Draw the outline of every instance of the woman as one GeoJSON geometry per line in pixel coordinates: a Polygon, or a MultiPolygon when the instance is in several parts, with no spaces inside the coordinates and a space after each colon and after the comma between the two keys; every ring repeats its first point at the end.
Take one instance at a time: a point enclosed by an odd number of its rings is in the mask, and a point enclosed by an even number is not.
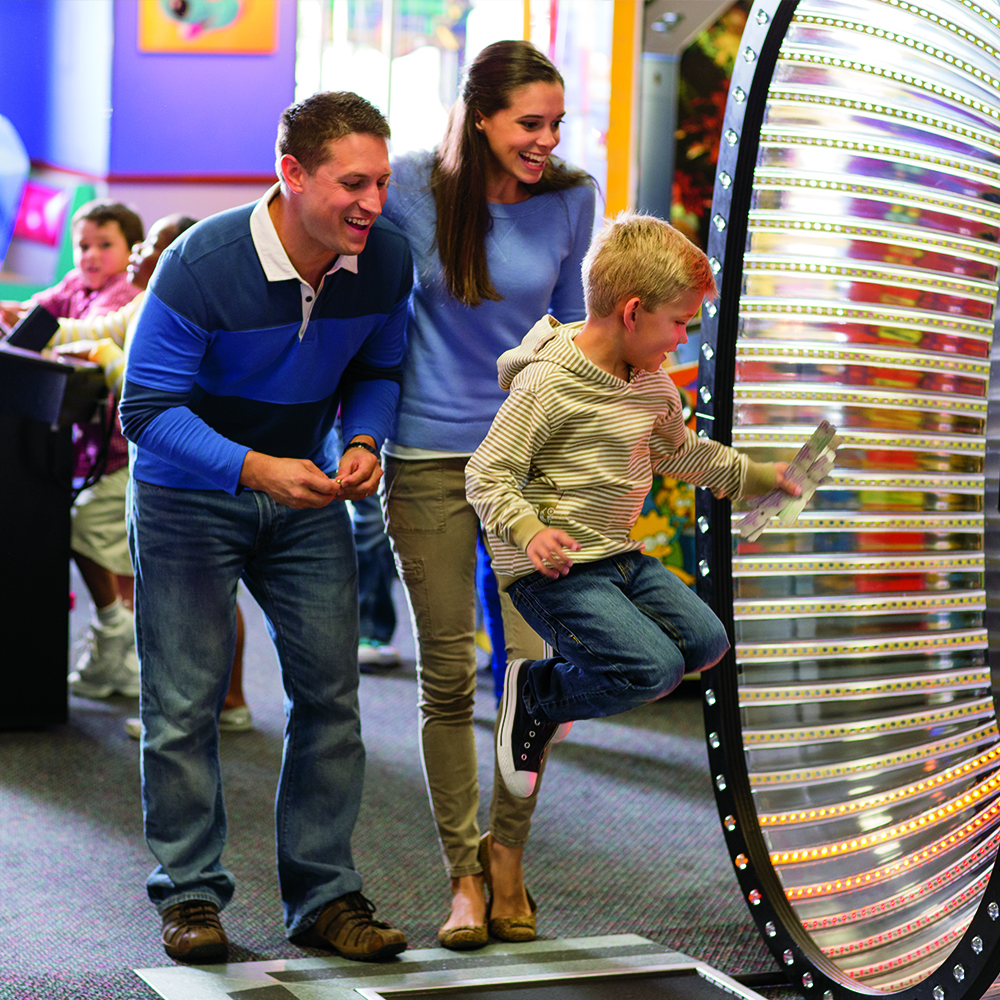
{"type": "MultiPolygon", "coordinates": [[[[535,906],[524,886],[520,861],[536,799],[514,800],[499,779],[494,781],[489,833],[480,841],[477,823],[478,789],[473,710],[476,676],[474,594],[478,519],[465,498],[464,465],[485,436],[504,396],[497,383],[496,358],[519,342],[539,317],[550,311],[565,323],[585,317],[580,268],[593,228],[595,193],[591,177],[552,158],[564,112],[564,85],[554,65],[527,42],[505,41],[486,47],[470,66],[462,96],[452,109],[444,138],[438,149],[398,159],[384,214],[407,234],[414,254],[415,280],[397,428],[386,446],[384,501],[387,526],[409,602],[417,644],[422,753],[432,807],[451,880],[452,908],[438,935],[441,945],[458,950],[482,947],[491,935],[512,942],[535,937],[535,906]]],[[[502,596],[509,656],[539,655],[541,642],[502,596]]]]}

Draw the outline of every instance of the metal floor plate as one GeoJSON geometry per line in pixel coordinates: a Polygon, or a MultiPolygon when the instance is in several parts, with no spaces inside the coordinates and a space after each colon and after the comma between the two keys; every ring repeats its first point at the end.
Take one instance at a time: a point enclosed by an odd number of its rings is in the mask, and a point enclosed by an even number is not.
{"type": "Polygon", "coordinates": [[[199,967],[174,966],[134,971],[166,1000],[364,1000],[413,997],[461,1000],[465,996],[494,1000],[532,1000],[550,997],[559,1000],[572,980],[576,996],[672,997],[676,1000],[704,1000],[727,992],[748,1000],[762,1000],[759,996],[708,966],[635,934],[550,940],[513,945],[494,944],[473,953],[457,953],[438,948],[409,951],[393,962],[373,964],[357,963],[333,957],[267,961],[199,967]],[[607,984],[608,977],[624,977],[617,983],[607,984]]]}

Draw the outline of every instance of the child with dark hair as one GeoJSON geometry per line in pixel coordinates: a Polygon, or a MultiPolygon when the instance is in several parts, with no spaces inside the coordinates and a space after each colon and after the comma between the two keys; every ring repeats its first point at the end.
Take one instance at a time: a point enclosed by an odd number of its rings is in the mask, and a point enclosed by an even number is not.
{"type": "MultiPolygon", "coordinates": [[[[110,430],[98,422],[75,427],[75,476],[94,480],[90,473],[97,456],[104,450],[103,474],[78,496],[73,508],[71,548],[95,608],[87,647],[70,676],[70,689],[79,696],[103,698],[115,694],[138,696],[139,688],[131,599],[131,570],[124,527],[124,491],[128,476],[128,447],[118,427],[116,409],[109,408],[110,430]]],[[[57,285],[38,294],[25,304],[13,304],[18,315],[39,304],[62,321],[60,332],[53,339],[53,345],[86,338],[103,339],[97,361],[106,367],[110,389],[120,390],[124,335],[149,275],[144,271],[140,280],[128,265],[134,244],[138,250],[144,238],[140,216],[121,203],[98,199],[82,205],[71,221],[75,268],[57,285]]]]}
{"type": "Polygon", "coordinates": [[[75,267],[55,286],[38,293],[25,303],[9,302],[0,303],[0,318],[10,326],[34,306],[41,305],[58,318],[79,319],[92,319],[121,308],[137,295],[137,290],[129,281],[126,270],[132,246],[143,240],[143,227],[140,217],[126,205],[108,200],[98,199],[86,203],[74,213],[71,225],[75,267]]]}

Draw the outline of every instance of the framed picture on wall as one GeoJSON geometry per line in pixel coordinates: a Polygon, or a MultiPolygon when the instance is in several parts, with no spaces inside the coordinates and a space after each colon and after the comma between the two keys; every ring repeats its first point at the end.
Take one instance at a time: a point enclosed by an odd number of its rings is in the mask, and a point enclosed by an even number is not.
{"type": "Polygon", "coordinates": [[[140,0],[138,12],[138,48],[140,52],[159,53],[213,53],[258,54],[275,52],[277,42],[277,0],[140,0]]]}

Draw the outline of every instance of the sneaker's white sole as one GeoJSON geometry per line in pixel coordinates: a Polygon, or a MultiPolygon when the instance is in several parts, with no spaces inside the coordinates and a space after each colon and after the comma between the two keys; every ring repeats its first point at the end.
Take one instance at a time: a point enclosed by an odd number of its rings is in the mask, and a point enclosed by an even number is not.
{"type": "Polygon", "coordinates": [[[509,662],[506,669],[497,730],[497,757],[502,779],[512,795],[519,798],[529,798],[533,792],[537,781],[537,773],[517,770],[514,765],[514,749],[512,745],[512,729],[519,697],[516,683],[512,683],[512,676],[516,677],[524,659],[514,659],[509,662]]]}

